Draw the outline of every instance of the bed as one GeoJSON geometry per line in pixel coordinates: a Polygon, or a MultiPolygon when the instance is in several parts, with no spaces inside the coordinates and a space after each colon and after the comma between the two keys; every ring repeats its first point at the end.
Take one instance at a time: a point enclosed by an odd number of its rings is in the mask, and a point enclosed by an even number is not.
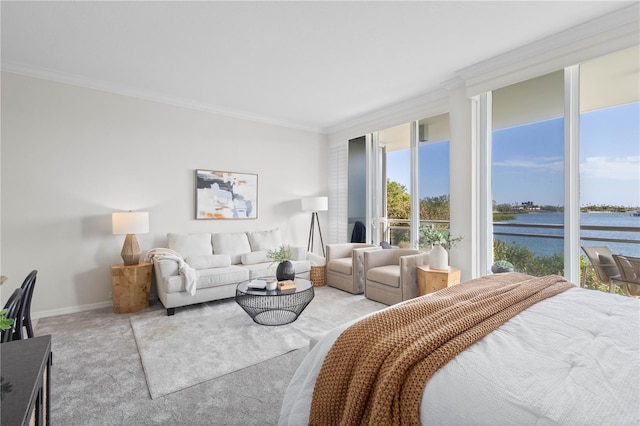
{"type": "MultiPolygon", "coordinates": [[[[522,311],[459,353],[429,378],[419,399],[419,424],[470,425],[525,424],[640,425],[640,300],[581,288],[570,285],[568,289],[538,302],[522,311]]],[[[358,321],[354,321],[329,332],[315,344],[296,371],[285,394],[279,425],[298,425],[309,424],[315,385],[322,368],[325,375],[332,367],[329,362],[324,368],[323,363],[334,343],[344,331],[358,321]]],[[[521,281],[534,278],[519,274],[500,274],[502,280],[512,279],[521,281]]],[[[459,285],[465,287],[479,286],[494,278],[490,276],[459,285]]],[[[407,301],[393,307],[385,308],[384,312],[412,302],[407,301]]],[[[436,297],[435,293],[422,298],[436,297]]],[[[374,418],[370,423],[380,423],[374,418]]]]}

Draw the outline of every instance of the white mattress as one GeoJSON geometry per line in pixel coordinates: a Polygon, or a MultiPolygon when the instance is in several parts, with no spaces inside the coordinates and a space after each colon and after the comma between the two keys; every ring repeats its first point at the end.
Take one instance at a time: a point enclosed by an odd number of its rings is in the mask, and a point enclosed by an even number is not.
{"type": "MultiPolygon", "coordinates": [[[[640,425],[640,300],[589,290],[575,288],[538,303],[518,315],[457,356],[431,378],[426,386],[421,405],[421,424],[464,425],[530,424],[545,425],[640,425]]],[[[297,370],[286,392],[281,412],[279,425],[307,425],[315,381],[325,355],[346,325],[328,333],[309,353],[297,370]]]]}

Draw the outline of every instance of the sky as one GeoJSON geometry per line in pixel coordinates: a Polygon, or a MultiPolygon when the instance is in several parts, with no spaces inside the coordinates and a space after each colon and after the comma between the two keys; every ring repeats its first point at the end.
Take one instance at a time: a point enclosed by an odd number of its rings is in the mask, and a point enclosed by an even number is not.
{"type": "MultiPolygon", "coordinates": [[[[580,166],[581,206],[592,205],[615,205],[633,207],[640,207],[640,102],[629,104],[582,114],[580,126],[580,166]]],[[[492,199],[499,204],[506,203],[511,204],[531,201],[539,205],[563,206],[563,150],[564,125],[562,118],[496,131],[493,135],[492,199]]],[[[420,154],[420,198],[449,194],[449,141],[421,145],[420,154]]],[[[404,185],[409,189],[410,176],[409,165],[409,149],[388,153],[388,178],[404,185]]]]}

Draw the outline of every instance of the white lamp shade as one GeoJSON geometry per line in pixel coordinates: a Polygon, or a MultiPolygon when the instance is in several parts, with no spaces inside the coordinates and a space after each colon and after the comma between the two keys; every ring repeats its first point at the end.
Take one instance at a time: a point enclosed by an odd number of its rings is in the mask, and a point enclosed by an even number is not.
{"type": "Polygon", "coordinates": [[[322,211],[328,211],[328,197],[309,197],[301,199],[301,206],[303,211],[309,211],[313,212],[322,211]]]}
{"type": "Polygon", "coordinates": [[[149,216],[148,212],[120,212],[118,213],[112,213],[112,224],[113,234],[134,234],[149,233],[149,216]]]}

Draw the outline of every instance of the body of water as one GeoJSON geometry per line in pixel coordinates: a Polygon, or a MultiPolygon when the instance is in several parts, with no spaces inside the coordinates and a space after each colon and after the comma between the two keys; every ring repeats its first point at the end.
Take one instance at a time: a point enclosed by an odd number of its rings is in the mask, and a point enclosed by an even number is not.
{"type": "MultiPolygon", "coordinates": [[[[526,247],[536,255],[549,256],[555,253],[563,253],[563,238],[528,237],[495,235],[495,238],[507,243],[515,243],[526,247]]],[[[640,227],[640,217],[635,217],[628,213],[581,213],[581,226],[590,226],[640,227]]],[[[527,213],[516,215],[515,220],[500,222],[503,223],[536,224],[562,224],[564,218],[563,213],[527,213]]],[[[640,257],[640,244],[607,242],[603,241],[589,241],[581,240],[581,246],[608,246],[614,254],[622,254],[635,257],[640,257]]],[[[559,236],[563,235],[563,229],[528,228],[501,226],[495,226],[493,232],[507,232],[559,236]]],[[[611,238],[615,239],[640,240],[640,232],[585,231],[580,232],[582,237],[611,238]]]]}

